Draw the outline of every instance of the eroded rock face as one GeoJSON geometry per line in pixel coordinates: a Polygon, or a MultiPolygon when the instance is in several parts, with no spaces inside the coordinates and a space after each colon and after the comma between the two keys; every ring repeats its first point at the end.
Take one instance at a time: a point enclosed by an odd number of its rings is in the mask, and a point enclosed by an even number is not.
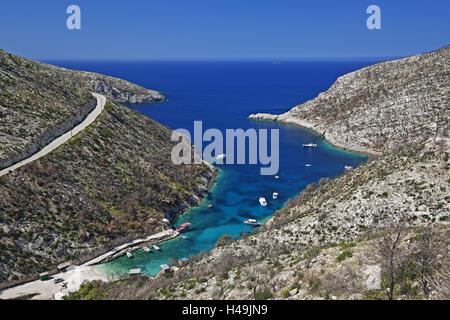
{"type": "Polygon", "coordinates": [[[123,104],[133,104],[150,103],[164,101],[165,97],[157,91],[145,89],[136,85],[120,79],[117,79],[101,75],[90,73],[84,73],[83,79],[86,83],[86,86],[91,87],[96,91],[112,98],[115,102],[123,104]]]}
{"type": "Polygon", "coordinates": [[[381,288],[381,268],[377,265],[369,265],[364,268],[363,274],[364,272],[365,281],[365,285],[367,290],[376,290],[381,288]]]}
{"type": "Polygon", "coordinates": [[[342,148],[367,153],[380,154],[406,143],[419,143],[432,136],[450,136],[450,47],[448,46],[437,51],[393,61],[389,61],[370,66],[342,76],[325,92],[321,93],[314,99],[295,107],[283,115],[257,114],[249,118],[294,123],[313,130],[322,135],[331,143],[342,148]]]}

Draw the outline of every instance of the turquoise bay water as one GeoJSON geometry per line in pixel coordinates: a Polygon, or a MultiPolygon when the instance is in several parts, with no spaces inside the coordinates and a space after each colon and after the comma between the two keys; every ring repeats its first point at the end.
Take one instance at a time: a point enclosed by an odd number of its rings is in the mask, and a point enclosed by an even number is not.
{"type": "Polygon", "coordinates": [[[152,89],[160,90],[169,98],[167,102],[157,104],[129,106],[134,109],[173,129],[184,128],[193,131],[193,120],[202,120],[204,129],[213,128],[224,129],[280,129],[280,168],[277,180],[272,176],[260,176],[258,165],[219,165],[220,173],[213,188],[206,196],[201,205],[176,218],[176,227],[185,222],[191,222],[193,226],[185,234],[189,239],[178,238],[158,244],[162,251],[147,253],[141,249],[134,252],[134,260],[123,256],[99,267],[106,273],[126,273],[132,268],[141,268],[142,272],[154,276],[159,272],[161,264],[211,249],[224,233],[238,238],[241,232],[251,232],[253,228],[242,223],[245,219],[252,218],[262,221],[268,218],[287,201],[312,182],[316,182],[323,177],[332,177],[343,173],[345,165],[356,166],[367,160],[365,156],[338,150],[325,143],[320,136],[296,126],[269,122],[247,120],[248,115],[256,112],[282,113],[299,103],[309,100],[328,88],[340,75],[356,70],[375,61],[357,62],[289,62],[275,65],[270,62],[254,62],[86,62],[59,62],[53,63],[66,67],[102,73],[122,78],[152,89]],[[269,203],[267,207],[260,207],[258,200],[260,196],[265,196],[269,203]],[[319,148],[309,149],[300,147],[304,143],[317,143],[319,148]],[[272,200],[272,192],[279,192],[278,200],[272,200]],[[304,165],[311,164],[311,168],[304,165]]]}

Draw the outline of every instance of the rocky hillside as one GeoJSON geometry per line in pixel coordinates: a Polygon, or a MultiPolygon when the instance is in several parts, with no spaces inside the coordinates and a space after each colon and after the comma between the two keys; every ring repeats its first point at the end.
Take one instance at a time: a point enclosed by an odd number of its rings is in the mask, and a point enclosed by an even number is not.
{"type": "Polygon", "coordinates": [[[138,103],[163,101],[164,97],[158,92],[146,89],[123,80],[93,73],[69,70],[22,58],[0,50],[0,170],[30,155],[57,136],[65,132],[76,123],[81,121],[95,106],[95,101],[92,97],[91,92],[98,92],[104,94],[113,101],[119,103],[138,103]]]}
{"type": "MultiPolygon", "coordinates": [[[[390,154],[368,162],[354,170],[332,180],[323,180],[318,184],[310,186],[293,199],[255,234],[233,242],[220,241],[215,249],[205,257],[198,257],[194,263],[177,271],[171,279],[163,276],[153,280],[145,278],[129,280],[99,285],[99,289],[109,293],[103,298],[116,299],[259,299],[343,299],[386,298],[387,276],[375,247],[380,238],[391,232],[390,227],[394,224],[404,225],[408,232],[401,244],[411,255],[411,261],[395,292],[395,299],[426,299],[438,296],[434,290],[430,296],[421,290],[419,263],[413,258],[419,256],[415,248],[427,227],[434,231],[433,240],[436,246],[432,253],[437,257],[434,266],[447,266],[450,261],[449,249],[450,181],[450,146],[430,140],[424,145],[410,146],[395,154],[390,154]]],[[[447,276],[444,280],[448,286],[450,280],[447,276]]]]}
{"type": "Polygon", "coordinates": [[[199,203],[209,187],[216,173],[214,168],[208,165],[177,166],[172,163],[170,154],[174,144],[171,140],[172,131],[149,118],[116,103],[126,101],[155,101],[163,99],[160,94],[119,80],[98,75],[61,69],[19,58],[2,52],[0,71],[2,78],[0,104],[2,112],[0,135],[2,142],[7,141],[3,154],[22,151],[40,135],[51,131],[53,127],[85,106],[93,89],[98,89],[108,97],[105,109],[95,122],[81,133],[48,155],[0,178],[0,282],[24,277],[48,270],[61,262],[79,259],[114,244],[119,244],[128,239],[155,233],[168,226],[163,220],[199,203]]]}
{"type": "Polygon", "coordinates": [[[339,147],[356,151],[377,154],[394,149],[405,143],[419,143],[431,136],[450,136],[448,125],[450,118],[450,45],[437,51],[393,61],[389,61],[366,67],[341,77],[325,92],[321,93],[314,99],[297,106],[283,115],[258,114],[249,116],[252,118],[294,123],[313,130],[324,136],[326,140],[339,147]]]}
{"type": "Polygon", "coordinates": [[[258,232],[233,242],[224,237],[210,254],[196,259],[194,263],[175,272],[172,277],[161,276],[156,279],[141,278],[96,285],[96,290],[102,293],[104,298],[149,299],[386,299],[392,291],[393,299],[450,299],[449,251],[450,177],[449,67],[448,60],[450,49],[447,47],[432,53],[371,66],[342,77],[326,92],[281,116],[259,115],[254,118],[294,122],[321,132],[334,143],[346,148],[379,154],[362,165],[334,179],[324,179],[309,186],[277,212],[258,232]],[[391,270],[396,282],[390,290],[391,270]],[[393,258],[392,272],[389,257],[393,258]],[[393,254],[386,254],[387,247],[393,254]]]}

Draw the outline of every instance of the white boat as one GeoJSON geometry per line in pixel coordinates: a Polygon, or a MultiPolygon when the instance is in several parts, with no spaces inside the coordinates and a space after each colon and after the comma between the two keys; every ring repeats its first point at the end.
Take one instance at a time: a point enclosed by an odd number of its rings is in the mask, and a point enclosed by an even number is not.
{"type": "Polygon", "coordinates": [[[267,202],[265,198],[266,197],[260,197],[259,200],[260,205],[263,206],[267,206],[267,202]]]}
{"type": "Polygon", "coordinates": [[[147,247],[145,245],[143,248],[144,251],[149,252],[152,250],[147,247]]]}
{"type": "Polygon", "coordinates": [[[279,176],[275,176],[275,179],[279,179],[279,176]]]}
{"type": "Polygon", "coordinates": [[[307,144],[303,144],[302,146],[305,148],[316,148],[317,146],[317,144],[311,143],[307,144]]]}
{"type": "Polygon", "coordinates": [[[216,155],[216,160],[221,160],[225,158],[226,158],[226,154],[221,154],[217,156],[216,155]]]}
{"type": "Polygon", "coordinates": [[[131,252],[127,252],[126,254],[128,258],[133,258],[133,254],[132,256],[131,252]]]}
{"type": "Polygon", "coordinates": [[[312,167],[312,165],[310,164],[305,164],[305,167],[312,167]]]}
{"type": "Polygon", "coordinates": [[[350,171],[354,169],[354,167],[346,165],[345,168],[345,170],[350,171]]]}
{"type": "Polygon", "coordinates": [[[160,249],[157,245],[153,245],[153,248],[156,250],[160,250],[160,249]]]}
{"type": "Polygon", "coordinates": [[[273,195],[273,199],[277,199],[279,195],[277,192],[274,192],[273,195]]]}
{"type": "Polygon", "coordinates": [[[256,226],[260,226],[262,225],[259,221],[252,219],[247,219],[249,220],[245,220],[244,223],[248,225],[256,226]]]}
{"type": "Polygon", "coordinates": [[[184,235],[181,235],[181,238],[184,239],[188,239],[188,237],[184,235]]]}

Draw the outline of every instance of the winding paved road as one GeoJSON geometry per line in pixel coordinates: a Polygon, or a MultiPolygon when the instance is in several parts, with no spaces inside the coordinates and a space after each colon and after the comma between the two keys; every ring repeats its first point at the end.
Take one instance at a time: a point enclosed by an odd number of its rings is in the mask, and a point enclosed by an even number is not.
{"type": "Polygon", "coordinates": [[[102,95],[95,93],[91,93],[97,100],[97,105],[93,111],[87,115],[87,117],[82,122],[66,133],[60,136],[45,146],[39,151],[27,158],[11,166],[0,171],[0,177],[46,155],[54,150],[77,134],[82,131],[88,126],[93,123],[103,110],[106,102],[106,97],[102,95]]]}

